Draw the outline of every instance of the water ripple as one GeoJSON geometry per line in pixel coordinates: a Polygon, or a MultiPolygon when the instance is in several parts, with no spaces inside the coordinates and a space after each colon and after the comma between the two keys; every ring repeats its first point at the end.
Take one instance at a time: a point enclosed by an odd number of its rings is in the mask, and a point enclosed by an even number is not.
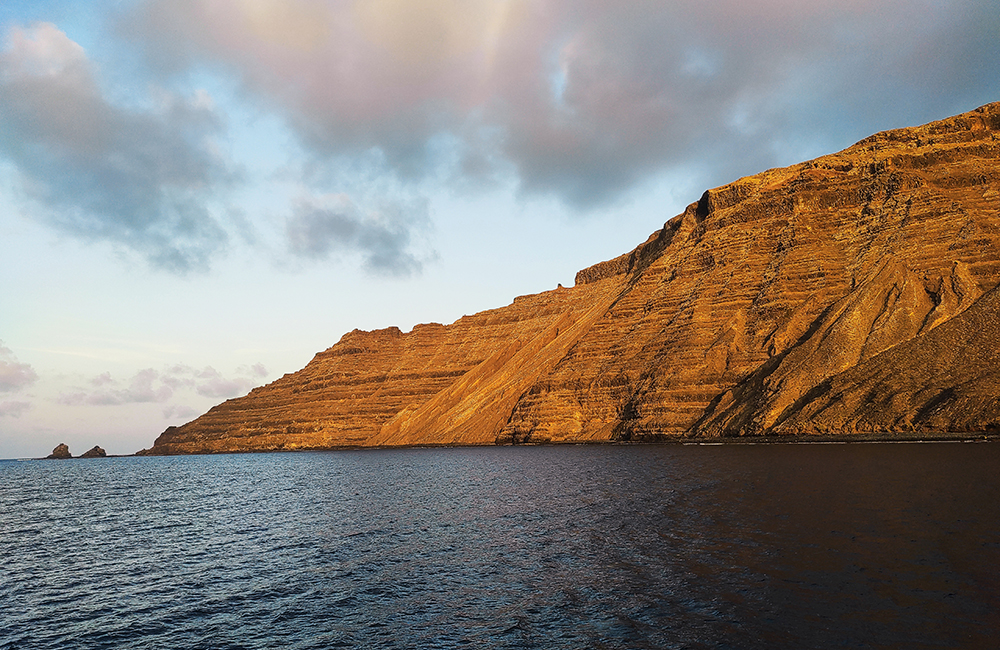
{"type": "Polygon", "coordinates": [[[124,458],[63,462],[0,462],[0,648],[654,648],[988,647],[1000,632],[1000,488],[996,476],[1000,445],[932,445],[488,448],[159,458],[124,458]]]}

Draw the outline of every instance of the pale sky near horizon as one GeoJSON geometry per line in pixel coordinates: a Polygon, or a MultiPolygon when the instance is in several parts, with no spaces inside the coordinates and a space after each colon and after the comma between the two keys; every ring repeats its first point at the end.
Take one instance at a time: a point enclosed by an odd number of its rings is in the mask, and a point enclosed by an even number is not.
{"type": "Polygon", "coordinates": [[[764,170],[839,150],[876,131],[924,123],[1000,100],[1000,10],[994,0],[631,1],[557,0],[49,0],[0,2],[0,397],[0,458],[43,457],[62,441],[77,455],[98,444],[114,455],[146,449],[167,426],[182,424],[222,401],[298,369],[348,331],[454,320],[573,280],[575,271],[630,250],[709,188],[764,170]]]}

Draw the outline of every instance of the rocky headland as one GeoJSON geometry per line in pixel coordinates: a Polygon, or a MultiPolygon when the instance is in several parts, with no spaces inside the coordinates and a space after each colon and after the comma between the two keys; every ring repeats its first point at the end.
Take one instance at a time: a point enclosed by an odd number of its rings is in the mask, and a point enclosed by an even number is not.
{"type": "Polygon", "coordinates": [[[395,328],[350,332],[302,369],[218,406],[186,425],[168,428],[143,455],[414,445],[638,441],[830,434],[869,437],[969,436],[1000,430],[1000,107],[999,103],[927,125],[878,133],[838,153],[782,169],[773,169],[708,191],[631,252],[578,272],[575,286],[518,298],[509,306],[463,317],[451,325],[423,324],[406,333],[395,328]]]}

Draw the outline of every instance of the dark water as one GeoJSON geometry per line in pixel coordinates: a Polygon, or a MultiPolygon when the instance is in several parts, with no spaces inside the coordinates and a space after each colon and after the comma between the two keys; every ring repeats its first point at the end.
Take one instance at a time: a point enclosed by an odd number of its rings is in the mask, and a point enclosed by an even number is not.
{"type": "Polygon", "coordinates": [[[1000,644],[1000,444],[940,444],[491,448],[118,459],[54,462],[0,462],[0,648],[993,648],[1000,644]]]}

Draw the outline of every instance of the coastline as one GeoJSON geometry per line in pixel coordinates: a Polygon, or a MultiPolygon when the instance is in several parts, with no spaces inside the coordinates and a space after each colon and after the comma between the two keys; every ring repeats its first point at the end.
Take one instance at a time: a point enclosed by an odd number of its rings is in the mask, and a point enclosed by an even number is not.
{"type": "Polygon", "coordinates": [[[111,454],[101,457],[88,457],[76,456],[66,459],[53,459],[42,457],[10,458],[1,461],[95,460],[117,458],[215,455],[355,451],[380,451],[402,449],[424,449],[502,447],[608,446],[645,446],[668,445],[699,446],[768,445],[837,444],[919,444],[942,443],[983,443],[1000,442],[1000,432],[986,432],[938,433],[923,435],[908,434],[884,433],[807,435],[721,437],[684,437],[664,436],[660,439],[627,441],[569,441],[561,442],[545,441],[518,443],[466,444],[455,443],[376,446],[353,445],[288,449],[255,449],[186,453],[151,453],[153,449],[144,449],[132,454],[111,454]]]}
{"type": "Polygon", "coordinates": [[[157,453],[150,449],[141,450],[135,454],[116,457],[177,456],[240,454],[320,452],[413,449],[470,448],[493,447],[622,446],[682,445],[687,446],[766,445],[833,444],[887,444],[956,443],[983,443],[1000,441],[1000,432],[971,432],[917,435],[909,432],[905,434],[884,433],[764,436],[702,437],[685,437],[665,436],[655,439],[620,441],[538,441],[518,443],[442,443],[438,444],[428,443],[376,446],[350,445],[315,447],[288,449],[259,449],[229,450],[206,452],[157,453]]]}

